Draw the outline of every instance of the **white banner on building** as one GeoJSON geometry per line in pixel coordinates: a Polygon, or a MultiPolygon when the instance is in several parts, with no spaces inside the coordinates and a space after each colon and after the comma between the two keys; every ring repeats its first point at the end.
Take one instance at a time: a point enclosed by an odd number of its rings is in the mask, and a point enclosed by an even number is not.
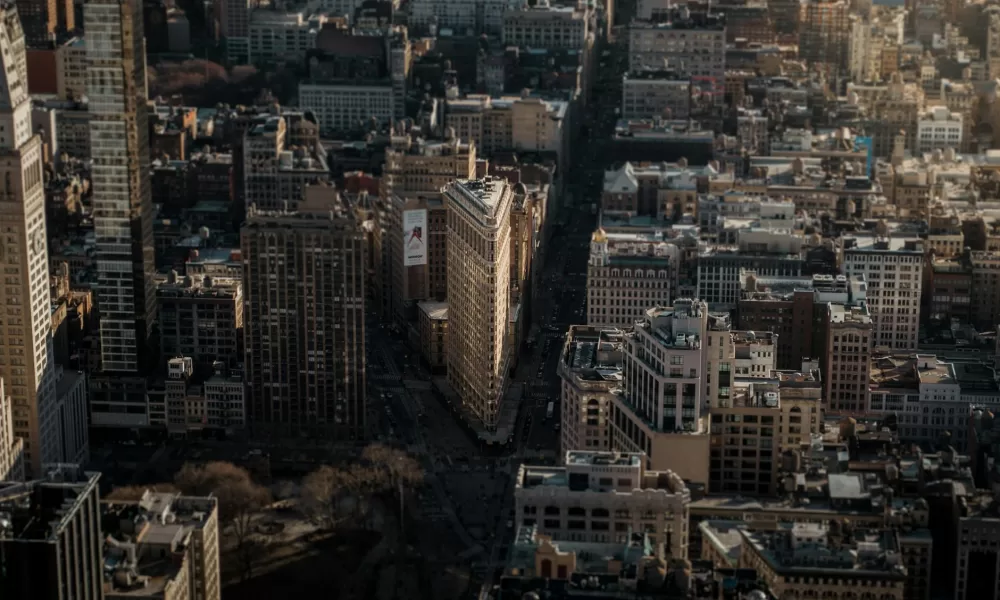
{"type": "Polygon", "coordinates": [[[403,211],[403,222],[404,266],[427,265],[427,209],[403,211]]]}

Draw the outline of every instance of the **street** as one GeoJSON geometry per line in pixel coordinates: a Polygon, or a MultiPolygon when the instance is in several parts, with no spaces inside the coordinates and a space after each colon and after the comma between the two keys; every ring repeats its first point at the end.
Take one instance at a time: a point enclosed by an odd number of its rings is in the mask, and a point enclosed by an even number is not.
{"type": "Polygon", "coordinates": [[[513,535],[514,477],[522,461],[553,464],[559,461],[560,383],[558,368],[568,326],[585,323],[586,283],[590,240],[597,218],[591,205],[600,201],[608,144],[616,122],[615,112],[620,95],[620,76],[626,57],[621,48],[614,48],[601,62],[593,101],[584,112],[586,138],[577,144],[571,171],[564,175],[566,197],[557,199],[558,211],[550,217],[552,230],[540,288],[535,290],[538,310],[513,380],[526,386],[528,392],[519,411],[512,455],[485,458],[469,433],[428,386],[418,389],[424,377],[402,367],[411,363],[401,342],[383,333],[371,339],[370,380],[378,400],[373,402],[374,428],[391,441],[403,442],[415,454],[423,457],[432,491],[424,490],[420,508],[431,523],[451,522],[450,533],[440,527],[433,529],[435,547],[456,547],[455,554],[471,559],[476,575],[488,580],[494,577],[508,552],[513,535]],[[550,402],[553,406],[553,415],[546,414],[550,402]]]}

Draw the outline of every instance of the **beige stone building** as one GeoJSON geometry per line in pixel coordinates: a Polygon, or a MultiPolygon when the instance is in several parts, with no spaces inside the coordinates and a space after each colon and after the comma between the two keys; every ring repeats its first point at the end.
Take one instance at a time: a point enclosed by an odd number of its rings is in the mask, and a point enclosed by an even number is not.
{"type": "Polygon", "coordinates": [[[873,338],[872,319],[866,304],[847,305],[832,303],[827,308],[826,348],[823,375],[825,386],[825,410],[849,413],[867,411],[869,406],[869,365],[873,338]]]}
{"type": "Polygon", "coordinates": [[[610,425],[611,405],[615,394],[621,392],[624,332],[618,329],[583,326],[570,326],[559,365],[559,373],[561,380],[561,447],[564,453],[573,450],[610,450],[610,425]]]}
{"type": "Polygon", "coordinates": [[[701,385],[708,312],[705,302],[681,298],[672,307],[648,309],[644,318],[625,334],[623,373],[625,393],[614,395],[611,417],[611,443],[614,450],[645,453],[648,468],[674,471],[686,480],[707,484],[709,443],[701,385]]]}
{"type": "Polygon", "coordinates": [[[592,236],[587,274],[587,323],[592,326],[605,327],[630,327],[645,315],[646,310],[654,306],[665,306],[670,305],[680,261],[679,248],[654,234],[646,235],[638,233],[608,233],[599,228],[592,236]]]}
{"type": "Polygon", "coordinates": [[[820,430],[820,397],[805,398],[790,391],[788,401],[783,401],[781,381],[777,379],[740,379],[736,382],[732,399],[727,405],[711,409],[711,456],[709,492],[735,494],[750,496],[776,496],[780,490],[780,458],[785,450],[797,450],[803,441],[808,441],[810,434],[818,434],[820,430]]]}
{"type": "Polygon", "coordinates": [[[732,329],[732,324],[728,314],[709,316],[706,335],[707,345],[703,353],[704,362],[705,386],[704,403],[710,410],[719,407],[731,406],[734,395],[734,388],[736,379],[763,378],[771,378],[776,365],[777,351],[777,334],[770,332],[737,331],[732,329]]]}
{"type": "Polygon", "coordinates": [[[14,436],[23,439],[24,461],[27,475],[39,476],[43,463],[63,461],[54,369],[54,353],[51,331],[51,313],[42,144],[40,137],[31,131],[31,101],[27,91],[25,40],[16,7],[9,5],[0,9],[0,38],[6,40],[0,93],[5,99],[0,114],[0,150],[0,170],[7,184],[0,194],[0,226],[3,232],[0,249],[4,261],[5,283],[0,289],[0,304],[6,306],[0,338],[0,376],[10,397],[14,436]]]}
{"type": "Polygon", "coordinates": [[[219,600],[220,593],[218,501],[213,497],[192,497],[169,493],[155,493],[147,490],[138,502],[106,502],[102,504],[102,519],[105,537],[103,550],[105,569],[111,569],[113,574],[103,581],[103,597],[108,600],[152,599],[163,600],[219,600]]]}
{"type": "Polygon", "coordinates": [[[536,152],[554,152],[558,157],[560,166],[565,166],[569,157],[570,121],[569,107],[566,102],[547,100],[533,97],[470,95],[464,98],[447,100],[446,125],[453,128],[456,135],[462,139],[474,142],[478,150],[489,156],[500,150],[516,150],[536,152]]]}
{"type": "Polygon", "coordinates": [[[921,292],[923,283],[924,243],[919,238],[902,235],[889,235],[884,229],[874,234],[856,234],[846,235],[841,238],[843,271],[848,276],[864,276],[867,286],[867,300],[870,310],[873,331],[872,346],[887,347],[893,350],[908,351],[916,348],[920,317],[921,292]]]}
{"type": "Polygon", "coordinates": [[[495,431],[508,383],[508,364],[511,353],[509,342],[510,312],[511,210],[514,194],[506,180],[487,177],[482,179],[457,181],[445,188],[444,195],[447,212],[447,240],[448,322],[447,352],[448,382],[463,404],[481,423],[487,431],[495,431]]]}
{"type": "Polygon", "coordinates": [[[536,526],[540,532],[551,536],[553,540],[592,542],[627,543],[634,532],[647,534],[660,556],[684,559],[688,554],[688,505],[691,499],[690,492],[679,475],[669,471],[646,470],[642,454],[626,453],[571,451],[566,454],[565,466],[549,467],[521,465],[515,484],[516,521],[518,526],[536,526]]]}
{"type": "Polygon", "coordinates": [[[3,381],[0,379],[0,481],[21,481],[24,476],[23,453],[23,438],[15,437],[12,425],[12,416],[10,399],[5,392],[3,381]]]}
{"type": "Polygon", "coordinates": [[[475,143],[455,135],[450,128],[444,140],[425,140],[410,133],[394,134],[386,151],[385,163],[383,169],[383,182],[388,189],[404,195],[411,195],[425,193],[438,193],[444,187],[456,179],[469,179],[475,177],[475,167],[477,155],[475,143]]]}

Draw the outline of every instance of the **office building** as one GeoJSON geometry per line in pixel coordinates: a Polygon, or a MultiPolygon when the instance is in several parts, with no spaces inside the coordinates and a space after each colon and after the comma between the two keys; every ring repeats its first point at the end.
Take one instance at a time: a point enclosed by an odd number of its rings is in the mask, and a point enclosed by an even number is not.
{"type": "Polygon", "coordinates": [[[916,350],[920,316],[920,308],[924,254],[923,242],[919,239],[897,236],[859,233],[842,236],[844,273],[848,276],[864,276],[868,289],[867,298],[871,315],[873,334],[872,347],[884,347],[898,351],[916,350]]]}
{"type": "Polygon", "coordinates": [[[629,328],[637,321],[642,319],[649,307],[670,305],[675,289],[676,275],[681,259],[679,249],[655,234],[625,233],[608,233],[599,228],[592,236],[587,275],[587,324],[592,326],[629,328]]]}
{"type": "Polygon", "coordinates": [[[558,540],[589,542],[627,543],[633,533],[647,533],[659,556],[686,560],[688,553],[688,506],[691,500],[691,494],[681,477],[670,471],[653,471],[646,469],[642,454],[586,451],[571,451],[566,453],[564,467],[520,466],[515,483],[516,526],[536,526],[538,531],[558,540]]]}
{"type": "Polygon", "coordinates": [[[448,382],[463,404],[482,424],[486,431],[495,431],[508,383],[508,364],[511,352],[509,336],[511,281],[511,211],[515,194],[507,181],[487,176],[478,180],[458,180],[444,189],[444,197],[447,210],[447,273],[449,330],[447,340],[448,382]]]}
{"type": "Polygon", "coordinates": [[[241,232],[244,265],[245,335],[248,425],[255,430],[286,432],[316,431],[332,437],[357,439],[365,436],[365,291],[366,243],[360,223],[331,186],[309,186],[297,212],[251,210],[241,232]]]}
{"type": "Polygon", "coordinates": [[[809,0],[800,4],[799,57],[810,65],[821,65],[832,73],[847,67],[847,61],[850,35],[848,18],[850,6],[846,0],[809,0]]]}
{"type": "Polygon", "coordinates": [[[735,246],[718,246],[709,248],[700,253],[697,260],[697,274],[698,295],[716,311],[730,310],[738,305],[741,292],[739,275],[742,270],[752,270],[764,277],[797,277],[801,275],[804,264],[802,249],[803,238],[789,232],[758,230],[740,236],[735,246]]]}
{"type": "Polygon", "coordinates": [[[255,10],[250,17],[249,32],[250,60],[257,62],[275,62],[280,63],[305,61],[308,52],[316,46],[315,39],[327,20],[327,16],[323,14],[310,14],[302,11],[282,12],[271,10],[255,10]]]}
{"type": "Polygon", "coordinates": [[[243,324],[243,298],[242,283],[239,279],[206,275],[181,276],[172,270],[166,280],[158,284],[156,291],[160,324],[161,356],[168,359],[179,356],[191,357],[200,365],[210,365],[217,361],[230,365],[242,360],[243,324]]]}
{"type": "Polygon", "coordinates": [[[150,193],[148,128],[144,39],[141,5],[134,0],[95,0],[85,4],[84,9],[88,63],[88,84],[93,192],[93,216],[96,238],[98,280],[96,290],[101,313],[100,332],[102,370],[106,372],[137,373],[151,362],[148,341],[156,316],[154,273],[153,212],[150,193]]]}
{"type": "Polygon", "coordinates": [[[798,369],[806,358],[818,359],[826,353],[827,305],[831,303],[852,304],[866,299],[867,287],[862,276],[852,277],[816,274],[809,277],[763,277],[751,271],[744,270],[740,275],[742,293],[737,312],[737,326],[742,331],[768,332],[776,334],[777,359],[775,364],[776,368],[784,370],[798,369]]]}
{"type": "Polygon", "coordinates": [[[0,137],[0,170],[7,182],[6,191],[0,198],[0,225],[4,233],[0,247],[5,261],[6,285],[0,288],[0,302],[6,306],[0,346],[6,358],[0,358],[0,377],[10,398],[14,435],[23,440],[25,466],[29,475],[38,476],[42,463],[62,461],[54,371],[49,280],[49,268],[43,167],[44,159],[41,139],[31,131],[31,102],[27,89],[25,42],[16,10],[11,4],[0,9],[0,35],[6,42],[0,91],[6,101],[0,109],[0,130],[8,132],[0,137]]]}
{"type": "Polygon", "coordinates": [[[958,534],[957,554],[954,558],[957,565],[957,576],[955,581],[954,598],[958,600],[993,599],[1000,598],[1000,553],[995,545],[1000,537],[1000,512],[993,494],[983,494],[976,498],[960,515],[956,527],[958,534]]]}
{"type": "Polygon", "coordinates": [[[220,590],[218,500],[214,497],[193,497],[170,493],[158,493],[147,490],[137,502],[103,502],[101,508],[102,522],[105,526],[103,545],[105,573],[103,591],[105,600],[157,599],[172,600],[220,600],[220,590]]]}
{"type": "Polygon", "coordinates": [[[587,326],[570,326],[563,349],[558,369],[561,381],[561,448],[564,453],[573,450],[598,450],[605,451],[610,449],[610,419],[612,398],[615,393],[620,393],[622,385],[621,369],[623,360],[624,332],[618,329],[587,326]]]}
{"type": "Polygon", "coordinates": [[[585,50],[592,41],[594,12],[587,3],[571,5],[552,5],[546,0],[531,5],[525,3],[517,8],[510,8],[503,14],[502,43],[506,46],[525,46],[533,48],[585,50]]]}
{"type": "Polygon", "coordinates": [[[0,482],[0,510],[5,516],[0,526],[0,597],[63,600],[103,600],[103,566],[101,517],[98,484],[100,473],[83,472],[77,465],[46,465],[39,478],[25,482],[0,482]]]}
{"type": "Polygon", "coordinates": [[[629,29],[629,69],[633,71],[665,69],[675,69],[697,78],[707,78],[719,86],[724,86],[725,70],[725,23],[723,17],[701,13],[692,13],[685,7],[672,9],[669,17],[659,22],[633,22],[629,29]]]}
{"type": "Polygon", "coordinates": [[[243,139],[243,163],[245,207],[255,206],[261,211],[296,211],[297,203],[302,200],[306,186],[316,181],[329,181],[330,173],[326,161],[326,155],[319,141],[319,127],[311,114],[274,109],[270,113],[258,116],[247,129],[243,139]]]}
{"type": "Polygon", "coordinates": [[[646,70],[627,73],[622,77],[621,119],[686,119],[690,116],[691,94],[691,85],[690,78],[681,76],[678,72],[668,71],[662,70],[646,70]]]}
{"type": "Polygon", "coordinates": [[[707,483],[708,473],[708,438],[701,387],[708,313],[708,308],[704,302],[688,299],[677,299],[672,307],[655,307],[647,310],[645,317],[625,333],[623,371],[624,393],[614,395],[611,416],[611,441],[613,450],[645,453],[648,467],[659,470],[669,469],[676,472],[686,480],[707,483]]]}
{"type": "Polygon", "coordinates": [[[964,127],[962,114],[950,111],[946,106],[936,106],[923,114],[917,122],[917,131],[916,150],[922,153],[935,150],[951,148],[957,150],[962,149],[964,127]]]}
{"type": "Polygon", "coordinates": [[[560,167],[567,166],[570,154],[569,147],[571,135],[570,110],[568,102],[530,97],[470,95],[463,98],[446,100],[445,125],[452,128],[458,138],[475,143],[478,152],[490,157],[501,150],[510,150],[556,154],[560,167]]]}
{"type": "Polygon", "coordinates": [[[401,108],[397,109],[390,80],[380,81],[361,81],[351,84],[340,82],[304,81],[299,84],[299,105],[315,114],[321,129],[325,132],[349,132],[369,122],[373,119],[382,124],[389,123],[401,108]]]}
{"type": "Polygon", "coordinates": [[[214,14],[216,18],[219,34],[224,41],[227,60],[234,63],[245,63],[251,60],[250,50],[249,29],[252,11],[258,6],[258,0],[214,0],[214,14]]]}

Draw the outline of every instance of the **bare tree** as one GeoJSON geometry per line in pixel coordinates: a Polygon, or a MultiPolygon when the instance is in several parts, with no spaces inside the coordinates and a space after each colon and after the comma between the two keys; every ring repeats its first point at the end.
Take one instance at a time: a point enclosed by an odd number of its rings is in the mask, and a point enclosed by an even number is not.
{"type": "Polygon", "coordinates": [[[255,540],[253,538],[253,517],[271,502],[270,492],[264,487],[254,482],[246,470],[227,462],[217,461],[201,465],[185,464],[175,478],[175,483],[183,492],[195,495],[213,495],[218,499],[220,522],[231,527],[236,543],[236,550],[241,562],[243,579],[249,579],[252,575],[255,540]]]}
{"type": "Polygon", "coordinates": [[[137,485],[122,486],[114,488],[110,493],[103,498],[103,500],[124,502],[140,500],[147,490],[154,492],[175,493],[179,491],[177,487],[170,483],[159,483],[147,486],[137,485]]]}
{"type": "Polygon", "coordinates": [[[394,493],[415,488],[423,482],[424,472],[418,461],[405,452],[382,444],[375,443],[368,446],[363,450],[362,459],[369,467],[380,474],[379,480],[383,487],[380,491],[386,491],[394,493]]]}

